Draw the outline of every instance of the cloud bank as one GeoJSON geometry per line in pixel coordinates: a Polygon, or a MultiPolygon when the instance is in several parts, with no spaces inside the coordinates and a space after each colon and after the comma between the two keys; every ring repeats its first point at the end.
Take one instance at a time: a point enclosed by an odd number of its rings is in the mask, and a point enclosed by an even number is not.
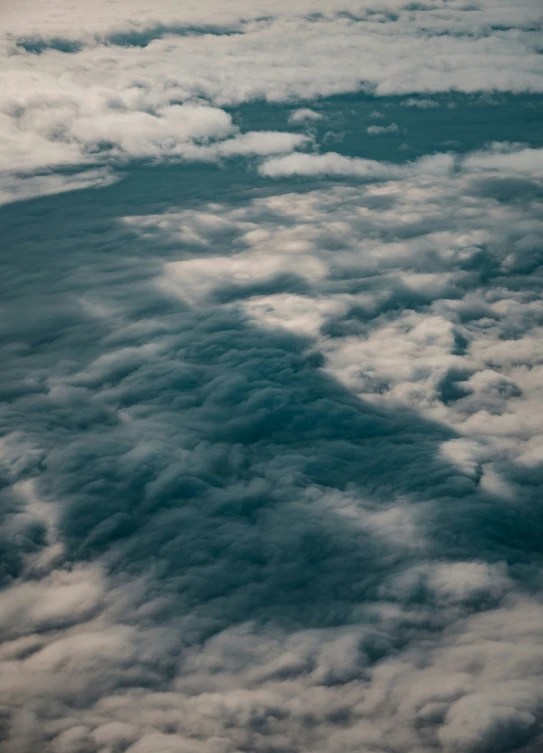
{"type": "MultiPolygon", "coordinates": [[[[69,3],[58,0],[46,6],[31,1],[8,10],[0,47],[2,59],[0,118],[3,133],[0,168],[9,184],[15,174],[36,170],[47,171],[64,165],[125,159],[218,159],[221,152],[200,145],[234,134],[230,115],[219,108],[256,100],[289,101],[366,90],[382,95],[448,91],[541,91],[542,72],[537,29],[540,20],[537,3],[486,2],[467,10],[461,3],[438,2],[428,6],[388,2],[379,5],[311,2],[274,4],[274,11],[255,2],[209,3],[198,12],[164,0],[154,9],[138,3],[69,3]]],[[[369,134],[385,133],[379,125],[368,128],[369,134]]]]}
{"type": "Polygon", "coordinates": [[[3,35],[1,166],[4,240],[2,257],[0,459],[0,742],[7,753],[536,753],[543,747],[541,498],[543,460],[542,145],[530,118],[541,104],[536,3],[385,2],[213,3],[193,8],[170,4],[54,2],[11,7],[3,35]],[[509,140],[479,137],[480,120],[496,118],[498,98],[521,113],[509,140]],[[431,139],[430,117],[441,117],[442,140],[431,139]]]}

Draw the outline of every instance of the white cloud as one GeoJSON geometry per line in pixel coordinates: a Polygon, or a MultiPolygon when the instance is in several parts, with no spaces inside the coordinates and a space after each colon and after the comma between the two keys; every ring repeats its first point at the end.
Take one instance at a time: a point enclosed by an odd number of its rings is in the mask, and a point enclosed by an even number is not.
{"type": "Polygon", "coordinates": [[[216,145],[215,152],[221,156],[249,155],[266,156],[272,154],[279,154],[293,151],[294,149],[305,146],[309,140],[304,135],[283,132],[265,131],[258,132],[250,132],[229,140],[223,141],[216,145]]]}
{"type": "MultiPolygon", "coordinates": [[[[201,301],[224,283],[246,287],[289,271],[313,286],[306,294],[281,293],[262,295],[255,292],[241,305],[250,319],[266,327],[280,326],[315,338],[332,374],[367,399],[405,404],[472,437],[459,457],[447,442],[447,457],[468,473],[480,471],[482,487],[506,498],[515,492],[496,469],[501,457],[539,457],[537,409],[541,395],[537,380],[542,305],[530,296],[525,302],[499,287],[486,289],[471,283],[470,261],[490,248],[497,265],[510,266],[512,245],[502,238],[538,232],[529,205],[501,205],[472,191],[496,159],[503,176],[528,168],[525,148],[493,149],[466,155],[453,171],[454,159],[449,155],[433,155],[401,166],[334,154],[293,154],[266,160],[259,170],[265,175],[276,176],[324,174],[361,176],[383,181],[360,190],[346,187],[259,200],[249,210],[194,216],[182,214],[140,220],[145,232],[153,234],[153,226],[186,242],[210,247],[215,232],[239,233],[232,256],[195,259],[168,264],[164,284],[188,301],[201,301]],[[353,323],[341,337],[326,338],[327,321],[344,318],[353,306],[374,322],[367,331],[353,323]],[[361,291],[347,295],[336,280],[360,278],[361,291]],[[525,334],[512,340],[501,334],[522,320],[525,334]],[[267,212],[274,218],[270,223],[258,218],[267,212]],[[393,315],[395,297],[403,303],[393,315]],[[451,217],[443,207],[456,206],[451,217]]],[[[538,175],[537,149],[532,155],[533,175],[538,175]]]]}
{"type": "MultiPolygon", "coordinates": [[[[5,80],[0,92],[5,201],[112,183],[111,167],[132,159],[224,161],[234,156],[255,156],[264,177],[331,176],[365,180],[300,191],[269,181],[204,206],[131,205],[122,221],[54,212],[13,254],[2,322],[8,398],[1,407],[0,464],[9,486],[1,489],[0,730],[7,753],[231,753],[238,751],[340,753],[493,753],[540,748],[543,711],[538,487],[542,457],[543,310],[536,272],[543,229],[535,200],[507,201],[507,192],[541,178],[541,149],[499,143],[461,158],[439,153],[401,164],[327,153],[294,153],[313,142],[301,133],[240,130],[227,108],[254,99],[285,103],[368,87],[376,94],[414,94],[404,105],[428,109],[424,91],[541,90],[536,33],[538,3],[435,1],[427,10],[390,0],[374,2],[210,2],[194,7],[171,1],[26,2],[9,7],[3,40],[5,80]],[[222,34],[187,27],[209,24],[211,18],[222,34]]],[[[319,113],[304,106],[291,114],[292,122],[310,123],[319,113]]]]}
{"type": "MultiPolygon", "coordinates": [[[[275,3],[273,10],[251,0],[240,0],[227,6],[206,3],[205,9],[185,8],[166,0],[151,8],[124,2],[86,4],[55,0],[44,16],[42,3],[28,0],[23,11],[12,6],[5,16],[0,104],[3,139],[0,148],[0,166],[14,182],[14,173],[130,158],[163,159],[217,159],[219,153],[194,147],[193,143],[235,135],[228,113],[218,108],[252,100],[289,101],[356,91],[368,86],[379,95],[454,90],[540,91],[541,83],[535,35],[529,29],[538,16],[532,3],[523,2],[512,15],[507,4],[486,2],[472,10],[441,2],[425,11],[409,10],[392,1],[384,4],[379,15],[369,2],[353,8],[350,3],[308,0],[302,4],[275,3]],[[210,17],[219,33],[209,31],[210,17]],[[492,31],[510,25],[514,31],[492,31]],[[211,106],[202,107],[202,97],[211,106]]],[[[292,122],[310,121],[321,115],[305,106],[291,113],[292,122]]],[[[239,142],[231,154],[246,153],[248,140],[239,142]]],[[[265,154],[265,148],[255,142],[256,154],[265,154]]],[[[428,102],[424,97],[405,102],[428,102]]],[[[384,134],[373,126],[367,132],[384,134]]]]}
{"type": "Polygon", "coordinates": [[[406,176],[413,172],[434,175],[440,175],[448,172],[453,168],[454,160],[451,155],[443,154],[422,157],[414,163],[402,164],[387,163],[369,159],[348,157],[332,152],[322,154],[295,154],[266,160],[259,169],[261,175],[268,177],[277,177],[297,175],[304,175],[309,176],[318,174],[345,176],[353,176],[375,180],[391,179],[406,176]]]}
{"type": "Polygon", "coordinates": [[[251,285],[287,273],[297,274],[306,279],[313,281],[324,278],[327,272],[325,265],[317,259],[303,254],[280,253],[273,255],[263,250],[255,253],[243,253],[226,257],[214,257],[210,259],[196,259],[168,263],[165,272],[165,278],[160,282],[161,286],[182,296],[184,300],[193,303],[206,296],[221,284],[235,286],[251,285]]]}
{"type": "Polygon", "coordinates": [[[320,120],[324,117],[322,114],[308,108],[300,108],[295,110],[290,114],[289,119],[290,122],[297,123],[309,122],[313,121],[320,120]]]}
{"type": "Polygon", "coordinates": [[[252,296],[244,306],[244,310],[248,316],[260,326],[273,328],[281,327],[303,335],[318,336],[320,329],[327,319],[335,314],[346,313],[349,304],[348,300],[304,297],[292,294],[277,294],[269,296],[252,296]]]}
{"type": "Polygon", "coordinates": [[[492,149],[470,155],[463,161],[466,170],[513,174],[526,174],[537,178],[543,176],[543,149],[531,148],[518,148],[518,145],[498,144],[492,149]]]}
{"type": "Polygon", "coordinates": [[[99,606],[103,590],[99,572],[92,568],[83,568],[70,571],[54,571],[46,578],[41,578],[37,583],[27,582],[2,594],[0,598],[1,616],[0,629],[5,637],[14,638],[6,632],[14,627],[22,635],[29,632],[62,627],[73,622],[78,622],[89,615],[99,606]]]}
{"type": "Polygon", "coordinates": [[[378,126],[374,125],[367,128],[366,131],[369,135],[377,135],[394,133],[399,131],[399,127],[396,123],[392,123],[387,126],[378,126]]]}
{"type": "Polygon", "coordinates": [[[68,191],[92,188],[99,188],[113,184],[119,180],[119,176],[115,175],[109,168],[97,168],[76,173],[63,175],[56,173],[41,175],[36,175],[24,178],[7,175],[2,176],[0,184],[0,204],[30,199],[39,196],[51,195],[68,191]]]}
{"type": "Polygon", "coordinates": [[[412,107],[422,109],[432,109],[438,107],[438,102],[429,98],[419,97],[412,97],[406,99],[401,102],[401,104],[408,107],[412,107]]]}
{"type": "Polygon", "coordinates": [[[219,108],[199,104],[168,105],[149,112],[129,107],[125,102],[118,102],[107,90],[97,91],[89,97],[83,89],[64,94],[62,100],[44,102],[44,91],[31,93],[22,86],[25,97],[24,102],[15,95],[4,105],[7,111],[20,108],[23,114],[12,116],[4,115],[8,138],[4,143],[2,168],[11,172],[57,167],[69,164],[94,163],[106,160],[122,161],[130,158],[173,159],[180,158],[213,160],[222,155],[251,154],[272,154],[291,150],[306,140],[299,134],[272,132],[247,133],[240,136],[232,122],[231,116],[219,108]]]}

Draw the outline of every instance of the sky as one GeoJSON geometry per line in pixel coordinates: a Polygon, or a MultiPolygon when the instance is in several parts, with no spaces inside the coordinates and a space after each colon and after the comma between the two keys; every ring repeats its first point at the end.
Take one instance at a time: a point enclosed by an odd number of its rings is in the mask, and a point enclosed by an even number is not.
{"type": "Polygon", "coordinates": [[[0,395],[0,742],[4,753],[534,753],[543,751],[543,212],[543,17],[539,0],[274,0],[154,0],[3,0],[0,9],[0,395]]]}

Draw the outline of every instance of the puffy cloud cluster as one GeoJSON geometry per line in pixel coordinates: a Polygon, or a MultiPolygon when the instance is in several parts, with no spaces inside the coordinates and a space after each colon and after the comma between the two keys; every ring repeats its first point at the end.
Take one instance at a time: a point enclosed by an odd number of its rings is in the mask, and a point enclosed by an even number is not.
{"type": "MultiPolygon", "coordinates": [[[[47,172],[79,165],[109,163],[124,165],[130,159],[159,161],[164,159],[177,160],[217,161],[223,158],[247,155],[266,155],[288,152],[306,143],[307,137],[301,134],[261,131],[241,134],[232,122],[232,117],[222,109],[202,103],[167,104],[150,107],[144,104],[137,89],[121,92],[101,86],[88,87],[41,77],[24,75],[21,79],[11,74],[6,76],[8,84],[4,89],[0,117],[3,127],[3,138],[0,147],[0,168],[2,172],[2,189],[5,199],[12,200],[34,194],[40,186],[45,194],[55,189],[70,190],[74,189],[74,178],[71,174],[50,176],[47,172]]],[[[100,174],[95,171],[83,173],[78,180],[86,183],[90,176],[100,174]]]]}
{"type": "MultiPolygon", "coordinates": [[[[297,153],[268,159],[262,163],[259,169],[260,174],[267,177],[300,176],[315,176],[319,175],[336,176],[351,176],[371,180],[381,180],[389,178],[397,178],[411,174],[415,172],[437,177],[450,172],[453,168],[455,160],[453,154],[436,154],[422,157],[414,164],[391,163],[363,158],[349,157],[333,152],[327,152],[322,154],[307,154],[297,153]]],[[[535,150],[537,155],[540,151],[535,150]]]]}
{"type": "MultiPolygon", "coordinates": [[[[168,264],[163,284],[191,303],[213,296],[214,289],[229,288],[232,296],[248,297],[241,305],[255,322],[313,336],[333,375],[365,399],[406,404],[465,435],[481,437],[481,444],[469,445],[481,464],[489,463],[489,443],[498,448],[497,465],[509,454],[520,460],[543,442],[537,408],[541,403],[541,328],[543,312],[537,274],[541,261],[542,226],[536,185],[543,177],[541,150],[519,149],[503,144],[455,161],[451,155],[437,155],[400,166],[333,154],[288,156],[269,160],[261,167],[264,175],[342,174],[390,180],[359,187],[343,187],[255,200],[245,211],[160,215],[135,222],[147,233],[155,229],[197,246],[210,246],[206,227],[237,235],[238,252],[222,257],[204,255],[168,264]],[[278,292],[258,294],[268,278],[278,280],[278,292]],[[525,190],[529,198],[519,203],[516,197],[525,190]],[[297,281],[279,283],[282,276],[297,281]]],[[[467,447],[463,440],[453,440],[451,447],[467,447]]],[[[497,483],[492,474],[481,483],[497,483]]]]}
{"type": "Polygon", "coordinates": [[[404,125],[383,103],[355,128],[376,152],[341,150],[347,119],[317,97],[364,88],[390,95],[422,119],[442,105],[422,92],[540,89],[536,2],[486,2],[352,2],[232,0],[191,7],[173,0],[29,3],[10,7],[3,38],[0,159],[5,243],[1,260],[0,561],[0,746],[8,753],[534,753],[543,747],[542,467],[543,304],[541,300],[543,153],[534,143],[497,143],[399,159],[397,151],[379,158],[379,143],[392,143],[404,125]],[[288,102],[280,130],[265,106],[249,129],[240,102],[288,102]]]}
{"type": "MultiPolygon", "coordinates": [[[[510,2],[485,2],[468,10],[462,3],[441,0],[428,6],[389,2],[334,2],[274,3],[273,9],[250,0],[204,4],[199,10],[164,0],[155,8],[138,2],[88,3],[57,0],[46,4],[30,1],[8,10],[0,43],[1,67],[0,124],[3,136],[0,148],[0,169],[9,188],[16,175],[77,164],[99,163],[130,159],[218,160],[225,156],[293,151],[305,142],[300,134],[255,134],[240,142],[229,113],[220,108],[254,100],[291,101],[365,89],[382,94],[459,90],[541,91],[537,3],[526,0],[512,8],[510,2]]],[[[368,134],[392,133],[395,124],[369,126],[368,134]]],[[[293,115],[293,122],[308,118],[309,107],[293,115]]],[[[8,194],[34,193],[31,187],[8,194]]]]}
{"type": "Polygon", "coordinates": [[[2,455],[8,485],[3,492],[2,694],[5,750],[61,753],[290,751],[453,752],[537,751],[543,710],[539,541],[543,523],[538,498],[541,480],[541,304],[537,274],[541,224],[537,211],[535,169],[529,176],[523,151],[502,145],[455,163],[443,156],[444,169],[428,171],[423,160],[375,183],[330,186],[125,218],[105,228],[99,217],[79,229],[69,255],[55,250],[64,233],[54,219],[32,281],[12,255],[13,292],[5,332],[6,380],[2,455]],[[42,304],[24,315],[19,304],[29,288],[42,304]]]}
{"type": "Polygon", "coordinates": [[[374,125],[367,127],[366,132],[370,135],[378,135],[394,133],[400,129],[396,123],[392,123],[387,126],[380,126],[374,125]]]}

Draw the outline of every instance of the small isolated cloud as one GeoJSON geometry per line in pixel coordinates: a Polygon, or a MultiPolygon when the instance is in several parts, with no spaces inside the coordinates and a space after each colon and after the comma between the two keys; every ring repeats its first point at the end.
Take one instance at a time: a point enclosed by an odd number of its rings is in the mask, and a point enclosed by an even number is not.
{"type": "Polygon", "coordinates": [[[326,175],[351,176],[375,180],[383,180],[405,176],[414,172],[419,173],[440,175],[448,173],[454,165],[454,160],[452,156],[447,154],[438,154],[421,158],[415,162],[406,165],[382,162],[369,159],[346,157],[333,151],[321,155],[297,153],[283,157],[273,158],[265,161],[259,168],[260,174],[267,177],[277,177],[293,175],[326,175]]]}
{"type": "Polygon", "coordinates": [[[399,131],[399,127],[396,123],[392,123],[387,126],[380,126],[374,125],[367,127],[366,132],[370,135],[379,135],[386,134],[395,133],[399,131]]]}
{"type": "Polygon", "coordinates": [[[274,131],[256,131],[243,134],[235,138],[220,142],[209,149],[211,155],[230,156],[242,156],[246,155],[263,156],[290,152],[308,144],[310,140],[304,135],[274,131]]]}
{"type": "Polygon", "coordinates": [[[401,101],[401,103],[403,106],[421,109],[433,109],[439,107],[439,103],[434,100],[428,98],[420,97],[411,97],[401,101]]]}
{"type": "Polygon", "coordinates": [[[315,121],[320,120],[324,117],[322,114],[308,108],[301,108],[292,112],[289,116],[289,121],[293,123],[301,123],[315,121]]]}

